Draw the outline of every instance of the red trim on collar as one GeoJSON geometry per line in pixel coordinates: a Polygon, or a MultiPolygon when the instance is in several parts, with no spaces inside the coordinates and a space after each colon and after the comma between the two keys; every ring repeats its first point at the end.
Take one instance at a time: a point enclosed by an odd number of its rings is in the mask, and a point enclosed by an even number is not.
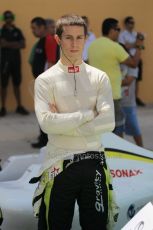
{"type": "Polygon", "coordinates": [[[80,72],[80,67],[78,66],[70,66],[72,67],[68,67],[68,73],[75,73],[80,72]]]}

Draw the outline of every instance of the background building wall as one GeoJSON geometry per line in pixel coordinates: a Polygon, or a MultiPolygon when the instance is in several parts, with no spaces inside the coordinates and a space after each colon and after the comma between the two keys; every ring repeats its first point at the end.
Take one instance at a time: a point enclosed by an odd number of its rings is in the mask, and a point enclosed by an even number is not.
{"type": "MultiPolygon", "coordinates": [[[[26,49],[22,50],[22,67],[23,79],[21,88],[22,90],[22,94],[23,104],[31,110],[33,110],[33,78],[30,67],[28,63],[28,57],[33,44],[36,40],[31,32],[30,26],[30,22],[33,17],[37,16],[41,16],[47,18],[52,18],[56,19],[64,14],[71,13],[76,13],[80,15],[85,15],[89,17],[90,22],[90,26],[97,37],[101,35],[101,21],[107,17],[112,17],[117,18],[120,22],[121,28],[124,17],[129,16],[134,16],[136,23],[136,30],[146,33],[146,39],[145,46],[146,48],[143,53],[144,67],[143,80],[140,84],[140,91],[139,95],[145,102],[149,103],[153,102],[153,92],[152,88],[153,81],[152,76],[153,78],[153,54],[152,50],[153,32],[152,28],[153,16],[152,12],[153,6],[153,1],[151,0],[107,0],[57,0],[53,1],[49,0],[1,0],[1,4],[0,15],[6,10],[10,10],[14,12],[16,16],[15,24],[22,29],[23,32],[26,39],[26,49]]],[[[8,110],[12,110],[16,107],[11,82],[8,89],[9,90],[7,102],[8,110]]]]}

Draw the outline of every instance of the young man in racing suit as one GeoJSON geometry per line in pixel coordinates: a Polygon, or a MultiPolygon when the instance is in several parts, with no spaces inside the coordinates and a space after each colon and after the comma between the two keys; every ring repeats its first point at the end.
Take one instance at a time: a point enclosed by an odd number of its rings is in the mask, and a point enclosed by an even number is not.
{"type": "Polygon", "coordinates": [[[55,39],[61,48],[61,57],[59,62],[38,77],[35,81],[35,109],[36,115],[42,130],[48,134],[47,153],[39,174],[37,178],[31,180],[32,184],[40,179],[38,188],[36,189],[33,201],[35,215],[39,217],[38,226],[38,230],[71,230],[75,201],[77,200],[79,207],[80,224],[83,230],[106,230],[110,215],[116,208],[112,195],[113,190],[110,178],[110,174],[105,159],[104,150],[101,144],[101,134],[110,131],[114,130],[114,110],[111,87],[108,76],[104,72],[97,69],[86,64],[82,61],[82,52],[86,38],[87,30],[86,24],[82,18],[76,15],[69,15],[61,17],[57,22],[56,33],[55,39]]]}

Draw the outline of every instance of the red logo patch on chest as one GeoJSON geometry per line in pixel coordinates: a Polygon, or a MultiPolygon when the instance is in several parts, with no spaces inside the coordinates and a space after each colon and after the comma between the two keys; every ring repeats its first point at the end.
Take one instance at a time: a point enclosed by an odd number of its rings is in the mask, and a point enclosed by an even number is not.
{"type": "Polygon", "coordinates": [[[71,66],[73,67],[68,67],[68,73],[75,73],[80,72],[80,70],[79,66],[73,66],[75,67],[71,66]]]}

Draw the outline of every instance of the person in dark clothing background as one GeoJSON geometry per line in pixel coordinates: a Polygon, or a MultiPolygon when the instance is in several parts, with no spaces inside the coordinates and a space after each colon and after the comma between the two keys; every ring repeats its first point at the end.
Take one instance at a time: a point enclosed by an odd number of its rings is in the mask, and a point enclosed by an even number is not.
{"type": "MultiPolygon", "coordinates": [[[[47,69],[54,65],[57,62],[58,58],[58,51],[57,53],[58,48],[57,44],[52,33],[51,35],[48,30],[48,21],[41,17],[36,17],[32,19],[31,24],[31,28],[33,33],[35,37],[40,38],[34,46],[33,53],[33,59],[31,63],[33,76],[35,78],[42,73],[47,69]]],[[[38,137],[38,141],[34,143],[31,144],[33,148],[40,148],[46,145],[48,141],[48,138],[46,133],[44,133],[40,128],[40,134],[38,137]]]]}
{"type": "Polygon", "coordinates": [[[5,22],[1,30],[0,40],[1,56],[0,69],[1,91],[1,106],[0,115],[1,117],[6,115],[7,113],[6,106],[7,88],[9,81],[9,77],[11,76],[12,78],[14,93],[16,100],[17,104],[16,113],[18,113],[22,115],[27,115],[30,113],[22,106],[21,101],[21,97],[20,86],[22,78],[21,75],[21,62],[20,49],[25,48],[25,40],[23,35],[20,29],[15,26],[13,22],[15,18],[14,14],[10,11],[5,11],[3,14],[3,18],[5,22]]]}

